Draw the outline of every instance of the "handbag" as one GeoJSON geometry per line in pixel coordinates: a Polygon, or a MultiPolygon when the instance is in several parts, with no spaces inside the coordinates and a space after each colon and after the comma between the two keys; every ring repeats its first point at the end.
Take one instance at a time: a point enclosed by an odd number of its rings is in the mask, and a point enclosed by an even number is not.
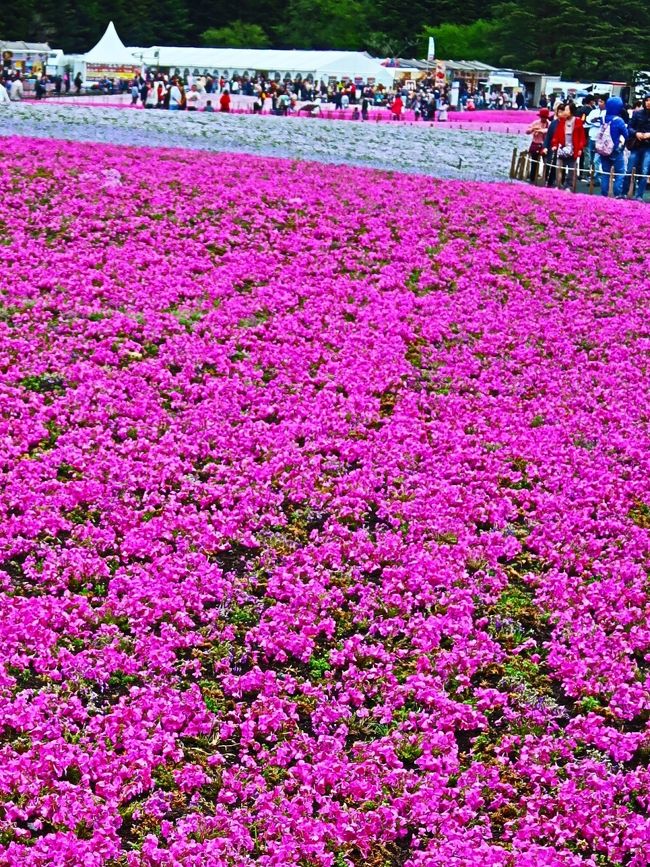
{"type": "Polygon", "coordinates": [[[563,145],[557,148],[557,155],[558,159],[564,160],[569,159],[573,157],[573,147],[570,145],[563,145]]]}

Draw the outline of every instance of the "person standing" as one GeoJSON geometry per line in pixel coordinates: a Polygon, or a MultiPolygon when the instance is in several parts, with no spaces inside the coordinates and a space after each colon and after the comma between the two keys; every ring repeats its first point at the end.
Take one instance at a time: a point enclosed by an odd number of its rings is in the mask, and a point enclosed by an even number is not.
{"type": "Polygon", "coordinates": [[[192,84],[189,90],[186,94],[187,111],[197,111],[200,106],[201,97],[198,88],[196,84],[192,84]]]}
{"type": "Polygon", "coordinates": [[[79,96],[81,92],[82,84],[82,78],[80,70],[76,75],[74,79],[74,84],[77,96],[79,96]]]}
{"type": "Polygon", "coordinates": [[[589,169],[593,168],[597,175],[600,171],[600,156],[596,153],[595,146],[598,133],[604,121],[605,113],[605,97],[599,96],[596,104],[585,118],[585,127],[588,137],[588,157],[589,169]]]}
{"type": "Polygon", "coordinates": [[[610,176],[613,168],[614,176],[613,189],[615,198],[622,198],[624,181],[625,167],[624,148],[628,135],[628,130],[622,115],[625,109],[622,99],[616,97],[610,97],[606,102],[604,122],[598,134],[596,142],[596,152],[600,154],[603,173],[601,177],[601,195],[609,196],[610,176]]]}
{"type": "Polygon", "coordinates": [[[552,147],[557,150],[557,156],[558,170],[564,170],[563,189],[572,189],[574,182],[574,177],[583,150],[586,144],[586,137],[582,118],[578,117],[574,103],[569,101],[563,104],[562,110],[558,106],[558,124],[552,137],[552,147]]]}
{"type": "Polygon", "coordinates": [[[634,199],[643,202],[648,182],[648,175],[650,175],[650,93],[646,93],[642,108],[633,113],[629,126],[629,133],[628,144],[632,144],[625,181],[624,194],[628,192],[631,181],[631,173],[633,169],[638,178],[635,182],[634,199]]]}
{"type": "Polygon", "coordinates": [[[10,97],[11,101],[19,101],[23,98],[24,92],[23,83],[18,73],[16,75],[12,83],[11,82],[10,97]]]}
{"type": "MultiPolygon", "coordinates": [[[[36,100],[41,100],[45,98],[47,92],[45,75],[37,79],[34,89],[35,92],[36,100]]],[[[13,92],[13,85],[12,87],[12,94],[13,92]]]]}
{"type": "Polygon", "coordinates": [[[221,96],[219,101],[220,107],[220,112],[226,113],[230,113],[230,95],[228,90],[224,90],[221,96]]]}
{"type": "Polygon", "coordinates": [[[532,135],[532,140],[529,147],[529,154],[531,158],[531,163],[529,180],[534,183],[539,173],[539,164],[543,159],[544,143],[550,124],[549,120],[550,114],[548,108],[541,108],[538,114],[538,118],[528,127],[526,131],[528,135],[532,135]]]}
{"type": "Polygon", "coordinates": [[[179,111],[182,106],[182,93],[177,79],[174,79],[169,92],[169,110],[174,111],[179,111]]]}
{"type": "Polygon", "coordinates": [[[0,79],[0,105],[9,104],[10,100],[9,95],[4,85],[0,79]]]}
{"type": "Polygon", "coordinates": [[[156,105],[155,107],[158,109],[164,109],[165,107],[166,90],[165,85],[163,81],[159,81],[155,83],[156,105]]]}

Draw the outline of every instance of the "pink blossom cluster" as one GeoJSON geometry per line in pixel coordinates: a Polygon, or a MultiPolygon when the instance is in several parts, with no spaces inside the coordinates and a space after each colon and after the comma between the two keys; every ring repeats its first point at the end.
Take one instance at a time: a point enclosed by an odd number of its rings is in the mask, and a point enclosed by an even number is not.
{"type": "Polygon", "coordinates": [[[262,158],[6,139],[0,169],[0,866],[164,867],[273,865],[449,867],[572,867],[609,864],[646,865],[650,841],[649,772],[650,347],[647,213],[633,204],[502,185],[482,185],[262,158]]]}

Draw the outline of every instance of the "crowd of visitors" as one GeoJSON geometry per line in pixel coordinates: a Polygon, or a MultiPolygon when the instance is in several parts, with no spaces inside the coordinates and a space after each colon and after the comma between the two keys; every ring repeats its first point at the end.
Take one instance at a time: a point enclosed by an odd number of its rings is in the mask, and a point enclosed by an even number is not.
{"type": "MultiPolygon", "coordinates": [[[[450,86],[437,84],[433,78],[425,78],[409,87],[401,85],[392,90],[381,85],[346,81],[334,82],[314,81],[309,78],[286,79],[282,81],[266,78],[262,75],[221,77],[206,75],[196,77],[189,73],[172,75],[151,71],[133,81],[104,78],[89,85],[89,91],[108,95],[130,93],[133,105],[174,110],[229,110],[229,100],[220,100],[224,93],[254,97],[254,110],[286,115],[302,111],[318,115],[325,105],[336,111],[350,109],[359,120],[367,119],[372,108],[388,108],[394,120],[403,118],[406,111],[412,111],[415,120],[446,121],[452,99],[450,86]]],[[[488,92],[469,89],[465,83],[461,83],[457,99],[459,109],[470,111],[485,109],[527,108],[529,98],[522,92],[512,96],[500,91],[488,92]]],[[[42,75],[33,85],[36,97],[42,100],[46,95],[81,94],[83,83],[79,72],[74,78],[67,72],[62,75],[50,76],[42,75]]],[[[20,100],[25,95],[21,73],[12,74],[6,73],[4,83],[11,100],[20,100]]]]}
{"type": "Polygon", "coordinates": [[[593,176],[599,182],[602,195],[623,198],[630,194],[639,201],[644,201],[650,170],[650,92],[629,111],[619,97],[587,96],[580,107],[570,100],[558,103],[553,113],[548,107],[541,108],[538,117],[527,130],[532,137],[529,149],[531,160],[530,180],[536,180],[544,170],[546,185],[560,186],[568,190],[575,189],[579,180],[590,182],[593,176]]]}
{"type": "MultiPolygon", "coordinates": [[[[44,73],[35,77],[30,77],[30,88],[33,87],[35,98],[39,100],[43,99],[50,93],[56,96],[70,93],[73,87],[76,95],[81,93],[83,82],[80,72],[73,78],[67,71],[62,75],[49,76],[44,73]]],[[[22,72],[5,69],[0,75],[0,85],[6,93],[9,101],[20,101],[26,96],[26,82],[22,72]]]]}
{"type": "MultiPolygon", "coordinates": [[[[413,87],[400,86],[392,91],[380,85],[349,81],[335,82],[321,82],[300,78],[282,81],[270,80],[260,76],[243,78],[236,75],[229,79],[207,76],[150,74],[135,79],[129,86],[132,105],[142,104],[146,108],[185,110],[230,111],[231,96],[243,95],[253,98],[252,108],[255,113],[266,111],[279,115],[303,113],[319,114],[326,106],[335,112],[351,110],[353,119],[367,120],[373,108],[387,108],[394,120],[401,120],[407,111],[413,112],[414,120],[447,121],[450,105],[449,86],[435,87],[424,81],[413,87]]],[[[487,104],[466,93],[462,95],[464,107],[471,111],[487,104]]],[[[99,87],[103,90],[111,86],[102,81],[99,87]]]]}

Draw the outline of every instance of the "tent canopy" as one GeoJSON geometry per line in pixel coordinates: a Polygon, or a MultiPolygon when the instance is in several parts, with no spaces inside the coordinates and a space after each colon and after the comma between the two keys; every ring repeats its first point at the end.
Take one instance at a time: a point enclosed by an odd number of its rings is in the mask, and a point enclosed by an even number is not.
{"type": "Polygon", "coordinates": [[[140,50],[144,63],[153,66],[171,69],[203,70],[234,73],[263,71],[273,73],[308,76],[320,78],[347,76],[351,78],[358,76],[366,79],[370,77],[387,85],[392,82],[392,75],[375,59],[361,52],[217,48],[199,48],[172,46],[154,46],[140,50]]]}
{"type": "Polygon", "coordinates": [[[84,62],[88,64],[94,64],[113,65],[117,66],[128,65],[136,66],[139,65],[138,60],[132,53],[132,49],[126,48],[119,37],[112,21],[111,21],[99,42],[86,54],[83,57],[84,62]]]}
{"type": "Polygon", "coordinates": [[[317,71],[320,77],[324,78],[330,76],[340,79],[346,76],[353,79],[359,77],[365,81],[369,78],[373,78],[375,82],[389,87],[393,84],[395,73],[400,71],[396,68],[388,68],[382,65],[379,61],[364,54],[356,52],[342,52],[338,58],[319,66],[317,71]]]}
{"type": "Polygon", "coordinates": [[[498,86],[506,88],[519,88],[521,85],[518,79],[512,76],[503,74],[499,75],[490,75],[487,81],[488,86],[498,86]]]}

